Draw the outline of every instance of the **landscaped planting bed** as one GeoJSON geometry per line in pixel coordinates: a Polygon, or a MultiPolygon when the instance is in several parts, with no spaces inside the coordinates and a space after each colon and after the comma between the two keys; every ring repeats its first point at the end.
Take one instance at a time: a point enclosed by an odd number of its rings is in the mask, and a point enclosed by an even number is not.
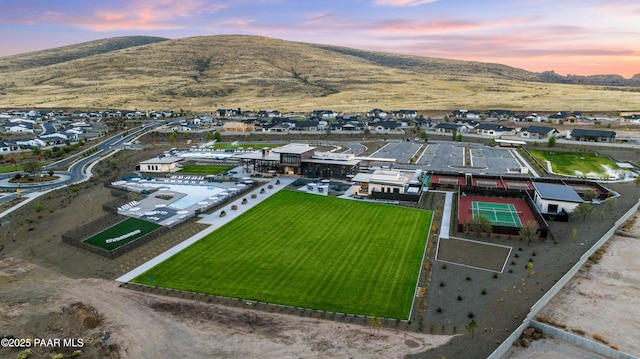
{"type": "Polygon", "coordinates": [[[409,316],[432,216],[432,212],[389,205],[361,202],[289,191],[281,191],[201,240],[136,278],[137,283],[229,297],[335,312],[404,319],[409,316]]]}

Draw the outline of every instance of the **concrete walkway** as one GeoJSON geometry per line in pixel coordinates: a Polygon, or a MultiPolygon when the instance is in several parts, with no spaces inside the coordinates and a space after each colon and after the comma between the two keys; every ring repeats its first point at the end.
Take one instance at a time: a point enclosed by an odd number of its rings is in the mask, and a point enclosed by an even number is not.
{"type": "Polygon", "coordinates": [[[451,222],[452,208],[453,196],[453,192],[445,192],[445,201],[443,209],[442,217],[442,221],[440,233],[440,238],[448,239],[449,237],[451,222]]]}
{"type": "Polygon", "coordinates": [[[278,177],[262,187],[258,188],[236,200],[227,204],[226,206],[212,214],[205,215],[201,215],[201,219],[198,223],[211,225],[193,236],[178,244],[116,279],[116,281],[123,282],[128,282],[160,263],[211,233],[230,221],[231,221],[293,182],[298,178],[296,177],[278,177]],[[223,209],[226,213],[225,217],[220,217],[220,213],[223,209]],[[241,204],[243,198],[247,198],[247,204],[241,204]],[[250,194],[256,194],[257,198],[252,199],[250,194]],[[266,189],[264,194],[259,193],[262,188],[266,189]],[[230,208],[234,205],[238,206],[235,211],[230,208]],[[272,190],[267,188],[269,184],[273,186],[272,190]],[[280,184],[276,184],[279,179],[280,184]]]}

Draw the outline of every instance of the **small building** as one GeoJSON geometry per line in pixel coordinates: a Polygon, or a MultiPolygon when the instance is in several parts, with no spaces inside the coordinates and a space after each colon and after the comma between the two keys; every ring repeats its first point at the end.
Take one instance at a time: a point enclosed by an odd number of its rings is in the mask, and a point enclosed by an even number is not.
{"type": "Polygon", "coordinates": [[[553,216],[570,214],[578,205],[585,201],[580,196],[571,186],[563,184],[558,184],[538,182],[532,182],[535,189],[534,202],[536,206],[543,216],[553,216]]]}
{"type": "Polygon", "coordinates": [[[180,170],[178,163],[184,160],[182,157],[163,156],[158,157],[154,158],[140,162],[138,168],[139,172],[164,173],[171,173],[176,172],[180,170]]]}
{"type": "Polygon", "coordinates": [[[411,201],[415,202],[419,201],[423,189],[422,185],[423,171],[419,169],[411,173],[407,173],[395,170],[390,170],[377,170],[371,173],[358,173],[352,180],[360,187],[355,195],[368,197],[374,199],[394,200],[411,201]]]}

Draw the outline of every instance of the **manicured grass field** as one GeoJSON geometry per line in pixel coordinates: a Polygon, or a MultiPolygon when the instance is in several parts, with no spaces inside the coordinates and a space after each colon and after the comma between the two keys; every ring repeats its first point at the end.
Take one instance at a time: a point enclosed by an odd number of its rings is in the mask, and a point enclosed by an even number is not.
{"type": "Polygon", "coordinates": [[[188,165],[184,165],[179,173],[184,174],[207,174],[205,175],[212,174],[219,174],[226,171],[230,170],[234,168],[234,166],[208,166],[188,165]]]}
{"type": "Polygon", "coordinates": [[[313,195],[291,191],[281,191],[204,238],[133,280],[138,283],[236,298],[336,312],[406,319],[409,314],[433,213],[427,211],[313,195]]]}
{"type": "Polygon", "coordinates": [[[160,227],[160,225],[135,218],[129,218],[91,237],[84,241],[95,246],[103,248],[110,251],[116,248],[134,240],[160,227]],[[110,239],[114,239],[122,236],[126,236],[126,238],[108,243],[106,241],[110,239]],[[129,234],[140,229],[140,233],[127,236],[129,234]]]}
{"type": "Polygon", "coordinates": [[[554,173],[572,176],[582,176],[575,171],[579,171],[583,175],[594,174],[605,178],[606,174],[605,166],[612,170],[619,169],[616,162],[606,157],[598,157],[595,153],[575,152],[566,152],[543,150],[531,150],[530,148],[529,153],[544,164],[546,160],[550,161],[554,173]]]}

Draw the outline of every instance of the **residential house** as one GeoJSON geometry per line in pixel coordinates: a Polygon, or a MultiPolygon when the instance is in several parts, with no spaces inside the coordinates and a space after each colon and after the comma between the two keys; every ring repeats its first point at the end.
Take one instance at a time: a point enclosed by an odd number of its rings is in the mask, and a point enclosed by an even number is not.
{"type": "Polygon", "coordinates": [[[380,121],[375,124],[374,131],[379,133],[386,132],[397,131],[401,131],[400,127],[396,121],[380,121]]]}
{"type": "Polygon", "coordinates": [[[275,110],[262,110],[258,112],[258,117],[265,117],[270,118],[281,117],[282,115],[283,114],[279,111],[275,110]]]}
{"type": "Polygon", "coordinates": [[[543,126],[531,126],[527,127],[523,127],[520,131],[520,137],[524,138],[537,139],[547,139],[559,133],[556,128],[543,126]]]}
{"type": "Polygon", "coordinates": [[[445,133],[465,133],[469,131],[469,130],[467,126],[463,124],[451,123],[440,123],[435,126],[435,130],[436,132],[445,133]]]}
{"type": "Polygon", "coordinates": [[[574,129],[567,133],[567,139],[579,141],[596,142],[602,142],[611,143],[615,142],[616,134],[614,131],[602,130],[580,129],[574,129]]]}
{"type": "Polygon", "coordinates": [[[217,109],[216,112],[218,117],[229,117],[238,116],[240,113],[240,108],[236,109],[217,109]]]}
{"type": "Polygon", "coordinates": [[[456,110],[452,111],[452,117],[457,118],[455,119],[461,118],[474,120],[478,120],[481,119],[482,115],[479,111],[471,110],[456,110]]]}
{"type": "Polygon", "coordinates": [[[318,131],[320,122],[317,117],[313,117],[304,121],[295,122],[294,125],[294,129],[298,131],[318,131]]]}
{"type": "Polygon", "coordinates": [[[15,142],[11,141],[0,141],[0,153],[7,152],[16,151],[20,149],[20,148],[15,142]]]}
{"type": "Polygon", "coordinates": [[[418,114],[416,110],[398,110],[400,111],[395,111],[393,112],[393,116],[397,119],[413,119],[417,118],[418,114]]]}
{"type": "Polygon", "coordinates": [[[314,110],[310,116],[322,118],[323,119],[336,118],[338,115],[338,113],[334,111],[330,110],[314,110]]]}
{"type": "Polygon", "coordinates": [[[69,140],[67,136],[68,135],[66,135],[62,133],[52,133],[50,134],[40,135],[38,138],[42,141],[47,145],[62,144],[69,140]]]}
{"type": "Polygon", "coordinates": [[[541,122],[543,121],[542,116],[539,115],[535,113],[531,113],[533,114],[518,114],[512,117],[513,122],[541,122]]]}
{"type": "Polygon", "coordinates": [[[386,111],[379,109],[374,109],[367,113],[367,117],[374,118],[383,119],[387,118],[388,114],[386,111]]]}
{"type": "Polygon", "coordinates": [[[514,111],[507,110],[491,109],[487,112],[487,116],[490,118],[494,118],[500,120],[508,120],[512,119],[515,115],[514,111]]]}
{"type": "Polygon", "coordinates": [[[290,131],[294,128],[292,124],[287,122],[275,123],[271,122],[273,123],[269,123],[262,126],[262,131],[264,132],[268,132],[273,133],[271,132],[281,133],[290,131]]]}
{"type": "Polygon", "coordinates": [[[501,124],[489,123],[479,123],[475,128],[476,133],[482,135],[486,135],[495,137],[499,137],[504,135],[508,136],[515,135],[515,131],[516,132],[514,128],[506,127],[501,124]]]}
{"type": "Polygon", "coordinates": [[[45,142],[39,139],[33,138],[26,138],[24,139],[20,139],[15,141],[16,145],[23,149],[27,149],[44,147],[46,145],[45,142]]]}

